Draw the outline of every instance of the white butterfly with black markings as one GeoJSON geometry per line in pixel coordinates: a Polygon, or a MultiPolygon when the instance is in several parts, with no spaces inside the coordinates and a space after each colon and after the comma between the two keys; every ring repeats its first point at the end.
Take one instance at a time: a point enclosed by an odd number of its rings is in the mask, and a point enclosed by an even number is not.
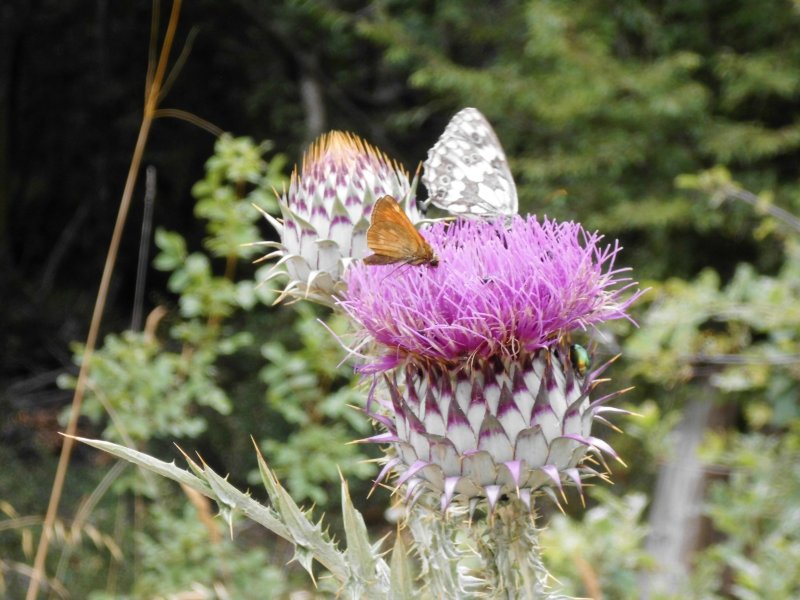
{"type": "Polygon", "coordinates": [[[486,218],[515,215],[518,211],[518,201],[516,189],[504,151],[493,129],[481,112],[474,108],[464,108],[451,119],[440,138],[429,151],[424,166],[422,180],[428,190],[429,198],[422,204],[423,210],[432,204],[453,214],[486,218]]]}

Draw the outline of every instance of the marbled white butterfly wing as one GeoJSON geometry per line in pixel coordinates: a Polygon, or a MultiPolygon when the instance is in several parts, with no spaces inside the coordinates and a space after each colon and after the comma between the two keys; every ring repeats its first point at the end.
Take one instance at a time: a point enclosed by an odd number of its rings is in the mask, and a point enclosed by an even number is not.
{"type": "Polygon", "coordinates": [[[437,142],[429,151],[425,162],[422,180],[428,190],[429,198],[422,206],[426,207],[431,203],[453,214],[486,217],[513,215],[518,212],[518,202],[516,188],[502,147],[491,126],[483,115],[476,108],[465,108],[454,116],[437,142]]]}

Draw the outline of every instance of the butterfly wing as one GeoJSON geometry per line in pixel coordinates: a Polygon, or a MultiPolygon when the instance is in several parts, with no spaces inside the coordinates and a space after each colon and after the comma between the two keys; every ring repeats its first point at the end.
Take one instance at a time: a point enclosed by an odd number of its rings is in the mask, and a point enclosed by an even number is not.
{"type": "Polygon", "coordinates": [[[367,244],[374,254],[363,259],[368,264],[389,264],[397,262],[405,262],[415,264],[421,264],[427,262],[435,262],[435,256],[431,247],[416,229],[398,203],[390,196],[384,196],[377,201],[373,208],[370,227],[367,232],[367,244]]]}
{"type": "Polygon", "coordinates": [[[422,180],[428,190],[429,198],[427,202],[452,213],[484,217],[515,215],[518,211],[518,202],[516,188],[502,147],[491,126],[482,114],[476,108],[465,108],[454,116],[437,142],[429,151],[424,167],[422,180]]]}

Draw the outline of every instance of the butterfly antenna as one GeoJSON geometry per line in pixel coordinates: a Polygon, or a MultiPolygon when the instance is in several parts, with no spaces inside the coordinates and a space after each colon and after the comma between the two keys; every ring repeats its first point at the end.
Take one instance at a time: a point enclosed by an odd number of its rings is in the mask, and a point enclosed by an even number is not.
{"type": "Polygon", "coordinates": [[[411,266],[409,262],[402,262],[402,263],[398,265],[388,273],[384,275],[384,276],[381,280],[381,286],[385,280],[396,273],[401,269],[405,267],[411,266]]]}

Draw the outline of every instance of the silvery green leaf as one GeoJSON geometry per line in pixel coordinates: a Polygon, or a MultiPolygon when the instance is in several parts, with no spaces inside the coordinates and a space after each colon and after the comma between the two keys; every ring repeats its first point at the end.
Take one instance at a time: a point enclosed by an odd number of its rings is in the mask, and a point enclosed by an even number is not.
{"type": "Polygon", "coordinates": [[[359,577],[368,580],[374,578],[378,567],[379,559],[373,552],[369,539],[367,529],[362,516],[353,505],[346,482],[342,479],[341,483],[343,522],[347,545],[347,553],[348,561],[359,577]]]}
{"type": "MultiPolygon", "coordinates": [[[[75,439],[133,463],[155,473],[194,489],[224,506],[235,508],[252,520],[260,524],[274,533],[292,542],[291,533],[279,519],[275,511],[260,504],[247,495],[238,490],[206,465],[199,471],[199,475],[195,476],[172,463],[167,463],[141,452],[109,442],[76,437],[75,439]]],[[[196,464],[192,468],[199,468],[196,464]]]]}
{"type": "Polygon", "coordinates": [[[74,437],[74,439],[135,464],[155,473],[187,486],[213,499],[213,493],[208,485],[198,477],[172,463],[167,463],[141,452],[118,445],[110,442],[79,437],[74,437]]]}
{"type": "Polygon", "coordinates": [[[408,554],[408,549],[400,532],[398,531],[391,559],[391,574],[390,587],[393,600],[415,600],[417,593],[414,588],[412,566],[408,554]]]}
{"type": "MultiPolygon", "coordinates": [[[[264,460],[260,452],[257,452],[259,470],[262,480],[273,504],[290,533],[289,539],[296,544],[311,551],[315,559],[328,569],[339,582],[347,582],[350,577],[350,571],[344,556],[321,529],[320,525],[312,522],[308,517],[297,505],[279,482],[264,460]]],[[[299,562],[304,556],[295,554],[299,562]]]]}
{"type": "Polygon", "coordinates": [[[263,506],[248,495],[240,491],[206,465],[200,466],[190,460],[190,464],[198,475],[194,475],[172,463],[161,461],[144,453],[109,442],[76,437],[77,440],[121,458],[162,476],[187,486],[216,501],[226,510],[237,510],[282,538],[301,546],[328,570],[343,585],[350,580],[350,572],[343,555],[321,529],[320,525],[311,522],[292,500],[259,456],[259,467],[271,497],[277,500],[275,508],[263,506]]]}

